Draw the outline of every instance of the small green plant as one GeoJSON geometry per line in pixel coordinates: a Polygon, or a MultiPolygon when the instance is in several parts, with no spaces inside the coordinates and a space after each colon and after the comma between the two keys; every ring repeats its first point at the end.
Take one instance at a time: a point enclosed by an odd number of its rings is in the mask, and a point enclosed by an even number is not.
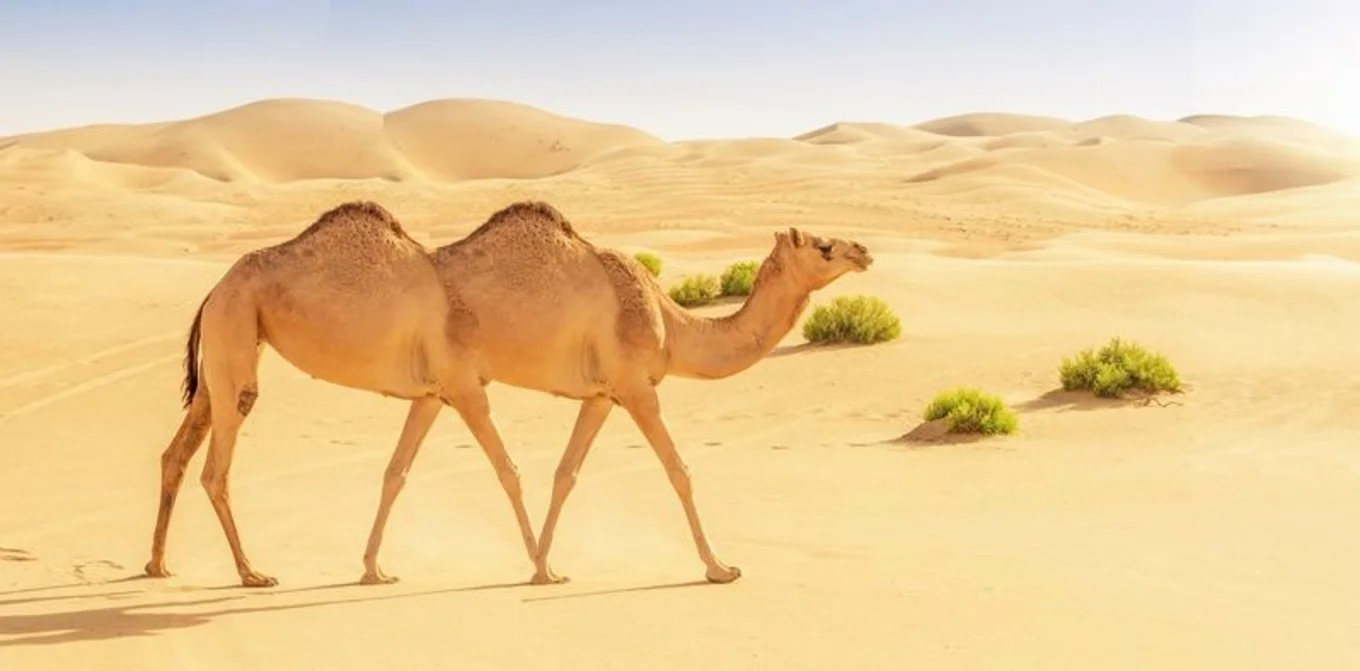
{"type": "Polygon", "coordinates": [[[635,254],[633,258],[646,268],[652,276],[659,278],[663,265],[661,258],[654,253],[643,251],[635,254]]]}
{"type": "Polygon", "coordinates": [[[720,295],[720,284],[718,279],[711,275],[705,274],[699,274],[685,277],[681,282],[671,287],[668,292],[671,299],[681,306],[690,307],[704,305],[710,303],[720,295]]]}
{"type": "Polygon", "coordinates": [[[818,306],[803,324],[803,335],[808,342],[821,344],[840,343],[870,344],[892,340],[900,335],[900,322],[884,300],[871,296],[860,295],[836,297],[830,304],[818,306]]]}
{"type": "Polygon", "coordinates": [[[974,388],[961,387],[940,392],[926,408],[923,416],[926,421],[947,419],[949,433],[976,433],[987,435],[1014,433],[1019,423],[1015,414],[1000,397],[974,388]]]}
{"type": "Polygon", "coordinates": [[[757,261],[741,261],[732,264],[725,269],[720,278],[722,295],[727,296],[748,296],[751,292],[759,266],[757,261]]]}
{"type": "Polygon", "coordinates": [[[1178,373],[1165,356],[1148,351],[1143,346],[1115,337],[1098,350],[1087,349],[1061,361],[1059,372],[1063,390],[1089,390],[1102,397],[1118,398],[1133,390],[1151,393],[1164,391],[1179,392],[1181,388],[1178,373]]]}

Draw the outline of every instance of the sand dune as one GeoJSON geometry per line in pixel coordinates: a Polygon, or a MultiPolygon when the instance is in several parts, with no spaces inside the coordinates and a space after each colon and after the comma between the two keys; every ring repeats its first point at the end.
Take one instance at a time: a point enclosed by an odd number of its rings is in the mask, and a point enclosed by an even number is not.
{"type": "MultiPolygon", "coordinates": [[[[194,119],[85,127],[0,139],[0,661],[0,669],[541,669],[1102,669],[1360,669],[1360,556],[1353,511],[1360,510],[1360,348],[1360,173],[1355,140],[1295,119],[1204,115],[1166,122],[1119,115],[1084,121],[989,113],[908,125],[844,121],[792,137],[663,141],[643,131],[490,100],[440,100],[385,113],[334,101],[266,100],[194,119]],[[185,331],[202,296],[241,253],[295,235],[326,208],[351,198],[377,198],[422,242],[444,244],[516,198],[547,198],[595,243],[663,257],[662,284],[768,253],[772,232],[790,225],[867,244],[877,264],[812,295],[814,306],[838,295],[873,293],[904,317],[901,339],[874,347],[806,348],[797,327],[756,367],[723,381],[667,380],[660,389],[667,422],[692,473],[700,515],[717,554],[746,572],[735,585],[705,586],[685,518],[663,471],[626,413],[614,412],[591,451],[558,528],[553,565],[573,582],[536,588],[504,494],[467,428],[450,411],[432,429],[390,519],[381,557],[399,585],[357,587],[364,543],[407,404],[317,382],[265,349],[258,400],[238,444],[230,483],[237,521],[251,559],[283,584],[260,592],[240,589],[221,528],[197,480],[205,455],[192,460],[169,534],[170,579],[141,581],[157,505],[160,454],[181,420],[179,388],[185,331]],[[1055,392],[1060,358],[1119,334],[1169,355],[1188,388],[1167,405],[1106,402],[1055,392]],[[1020,412],[1020,434],[973,443],[904,444],[934,393],[956,385],[976,385],[1002,396],[1020,412]]],[[[521,471],[529,513],[537,528],[578,406],[571,401],[490,384],[496,423],[521,471]]],[[[698,310],[716,316],[737,308],[723,303],[698,310]]]]}
{"type": "Polygon", "coordinates": [[[1176,122],[1158,122],[1131,115],[1112,115],[1074,124],[1062,131],[1080,141],[1095,138],[1102,138],[1122,140],[1160,140],[1168,142],[1181,142],[1200,139],[1209,133],[1202,128],[1191,124],[1176,122]]]}
{"type": "Polygon", "coordinates": [[[883,123],[867,123],[839,122],[799,135],[794,139],[815,144],[848,144],[869,141],[884,141],[906,146],[933,146],[943,140],[938,134],[905,126],[883,123]]]}
{"type": "Polygon", "coordinates": [[[631,128],[570,119],[525,106],[495,101],[463,100],[430,101],[384,114],[351,104],[314,100],[278,99],[260,101],[196,118],[144,126],[109,126],[58,131],[10,139],[14,147],[62,149],[80,152],[92,160],[117,164],[188,169],[219,181],[287,182],[314,179],[379,179],[396,181],[427,178],[445,181],[486,178],[541,178],[576,167],[583,161],[620,149],[665,147],[663,141],[631,128]]]}
{"type": "MultiPolygon", "coordinates": [[[[139,125],[106,125],[51,131],[0,140],[0,179],[87,185],[95,202],[121,188],[117,198],[173,195],[191,189],[195,200],[255,203],[268,185],[327,181],[348,184],[370,182],[364,189],[432,202],[440,188],[463,189],[474,180],[535,180],[551,191],[551,180],[593,185],[608,193],[673,187],[714,201],[713,213],[734,189],[768,190],[767,199],[789,200],[789,185],[850,177],[894,185],[903,214],[941,197],[965,200],[983,222],[1005,218],[1004,208],[1057,208],[1059,228],[1070,228],[1093,216],[1194,213],[1183,208],[1210,201],[1220,210],[1234,197],[1259,196],[1341,183],[1360,177],[1360,142],[1300,120],[1266,117],[1196,116],[1160,122],[1123,114],[1076,122],[1049,117],[995,113],[966,114],[908,126],[865,122],[838,122],[794,137],[666,142],[639,129],[565,117],[520,104],[476,99],[437,100],[383,113],[343,102],[276,98],[196,118],[139,125]]],[[[1253,222],[1252,208],[1236,208],[1235,215],[1253,222]]],[[[860,203],[846,203],[848,209],[876,212],[860,203]]],[[[56,211],[55,219],[75,218],[79,213],[56,211]]]]}
{"type": "Polygon", "coordinates": [[[1204,199],[1253,194],[1322,185],[1360,176],[1360,157],[1328,155],[1320,151],[1308,151],[1276,143],[1239,139],[1214,143],[1198,142],[1171,144],[1156,140],[1133,139],[1074,146],[1008,147],[1006,151],[970,159],[921,173],[906,180],[910,183],[1000,179],[990,172],[1003,165],[1022,165],[1062,177],[1115,198],[1153,205],[1172,206],[1192,203],[1204,199]]]}
{"type": "Polygon", "coordinates": [[[971,113],[942,118],[916,124],[913,128],[946,136],[971,137],[981,136],[994,137],[1019,133],[1051,130],[1068,126],[1072,122],[1054,117],[1007,113],[971,113]]]}
{"type": "Polygon", "coordinates": [[[625,126],[600,124],[561,117],[528,106],[494,102],[445,100],[423,103],[389,113],[385,117],[386,132],[393,146],[430,178],[444,180],[491,178],[533,178],[554,175],[580,166],[585,162],[625,150],[663,150],[666,144],[649,134],[625,126]]]}

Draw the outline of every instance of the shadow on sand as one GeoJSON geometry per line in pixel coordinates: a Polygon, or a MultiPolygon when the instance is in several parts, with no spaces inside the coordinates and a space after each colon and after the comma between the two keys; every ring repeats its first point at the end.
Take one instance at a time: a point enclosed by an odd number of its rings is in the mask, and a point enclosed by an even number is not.
{"type": "Polygon", "coordinates": [[[654,591],[689,587],[710,586],[715,584],[705,580],[698,580],[675,583],[670,583],[619,588],[582,592],[577,592],[526,597],[522,599],[524,603],[559,600],[654,591]]]}
{"type": "Polygon", "coordinates": [[[812,352],[830,352],[849,349],[862,349],[866,346],[849,343],[838,343],[832,344],[806,343],[778,346],[767,354],[765,358],[774,358],[812,352]]]}
{"type": "Polygon", "coordinates": [[[950,433],[948,419],[938,419],[920,423],[910,431],[900,436],[882,441],[882,445],[897,445],[912,449],[924,449],[931,446],[948,445],[971,445],[987,443],[987,447],[997,449],[1009,449],[994,441],[988,441],[995,437],[973,433],[950,433]]]}
{"type": "MultiPolygon", "coordinates": [[[[141,575],[97,584],[70,584],[11,591],[6,594],[29,593],[50,590],[92,588],[61,596],[46,596],[0,601],[0,607],[37,602],[72,601],[75,607],[41,614],[8,614],[0,617],[0,648],[20,646],[48,645],[139,636],[203,625],[225,616],[307,609],[319,607],[531,586],[528,582],[490,584],[280,603],[270,603],[274,597],[292,594],[318,594],[345,587],[367,590],[383,590],[389,586],[359,586],[357,582],[340,583],[285,589],[251,589],[236,585],[189,588],[180,588],[179,594],[236,592],[208,598],[187,598],[82,607],[81,603],[90,600],[132,600],[139,596],[154,597],[156,593],[139,590],[98,588],[146,579],[141,575]]],[[[648,591],[709,584],[706,580],[681,583],[649,585],[585,592],[558,593],[524,597],[522,603],[648,591]]],[[[559,586],[533,586],[535,590],[556,590],[559,586]]]]}
{"type": "Polygon", "coordinates": [[[1059,412],[1074,411],[1083,411],[1153,405],[1163,406],[1170,405],[1180,405],[1179,401],[1163,401],[1154,396],[1132,393],[1122,398],[1114,398],[1098,397],[1088,391],[1068,391],[1058,388],[1049,391],[1033,399],[1014,405],[1015,409],[1022,412],[1053,410],[1059,412]]]}

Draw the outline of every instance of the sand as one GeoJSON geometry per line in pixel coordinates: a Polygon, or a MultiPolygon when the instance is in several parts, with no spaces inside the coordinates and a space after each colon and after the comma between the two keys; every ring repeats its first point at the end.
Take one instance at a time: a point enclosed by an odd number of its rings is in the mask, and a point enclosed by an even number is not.
{"type": "MultiPolygon", "coordinates": [[[[646,132],[489,100],[437,101],[385,113],[335,101],[269,100],[195,119],[69,129],[0,140],[0,669],[13,669],[893,669],[1347,669],[1360,667],[1360,381],[1360,142],[1299,120],[1205,115],[1165,122],[1122,116],[1080,121],[985,112],[909,126],[847,121],[793,137],[665,142],[646,132]],[[661,387],[665,413],[694,476],[699,508],[720,557],[746,572],[734,585],[706,585],[673,490],[634,424],[615,414],[599,438],[559,525],[553,563],[572,583],[533,587],[511,512],[489,466],[454,413],[444,413],[424,446],[388,527],[382,565],[403,582],[380,587],[355,586],[384,468],[405,414],[405,403],[317,382],[267,353],[261,368],[261,399],[243,431],[232,476],[233,503],[248,552],[279,588],[239,589],[225,540],[195,476],[188,478],[170,533],[170,579],[139,580],[154,523],[160,453],[178,425],[181,340],[199,299],[241,252],[294,235],[325,208],[354,197],[379,199],[427,244],[454,239],[515,198],[548,198],[596,243],[662,255],[665,281],[767,253],[772,231],[789,224],[866,243],[878,264],[813,296],[875,293],[903,317],[902,338],[874,347],[807,349],[797,328],[766,361],[726,381],[669,380],[661,387]],[[1119,334],[1169,355],[1188,385],[1168,406],[1107,402],[1054,392],[1061,357],[1119,334]],[[975,442],[902,443],[934,392],[961,383],[998,392],[1020,412],[1020,434],[975,442]]],[[[493,384],[490,395],[538,526],[576,408],[571,402],[493,384]]]]}

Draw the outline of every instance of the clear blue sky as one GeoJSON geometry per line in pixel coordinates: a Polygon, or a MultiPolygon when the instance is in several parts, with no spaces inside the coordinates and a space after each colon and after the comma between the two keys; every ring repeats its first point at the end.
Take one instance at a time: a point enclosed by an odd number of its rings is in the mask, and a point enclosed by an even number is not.
{"type": "Polygon", "coordinates": [[[751,135],[788,136],[839,120],[909,123],[969,111],[1009,111],[1086,118],[1122,112],[1169,120],[1192,113],[1285,114],[1360,134],[1360,3],[1353,0],[1075,0],[844,0],[840,5],[800,0],[666,1],[424,0],[3,0],[0,4],[0,135],[95,122],[163,120],[209,112],[268,96],[338,98],[384,111],[434,97],[504,98],[575,116],[630,124],[670,139],[751,135]]]}

